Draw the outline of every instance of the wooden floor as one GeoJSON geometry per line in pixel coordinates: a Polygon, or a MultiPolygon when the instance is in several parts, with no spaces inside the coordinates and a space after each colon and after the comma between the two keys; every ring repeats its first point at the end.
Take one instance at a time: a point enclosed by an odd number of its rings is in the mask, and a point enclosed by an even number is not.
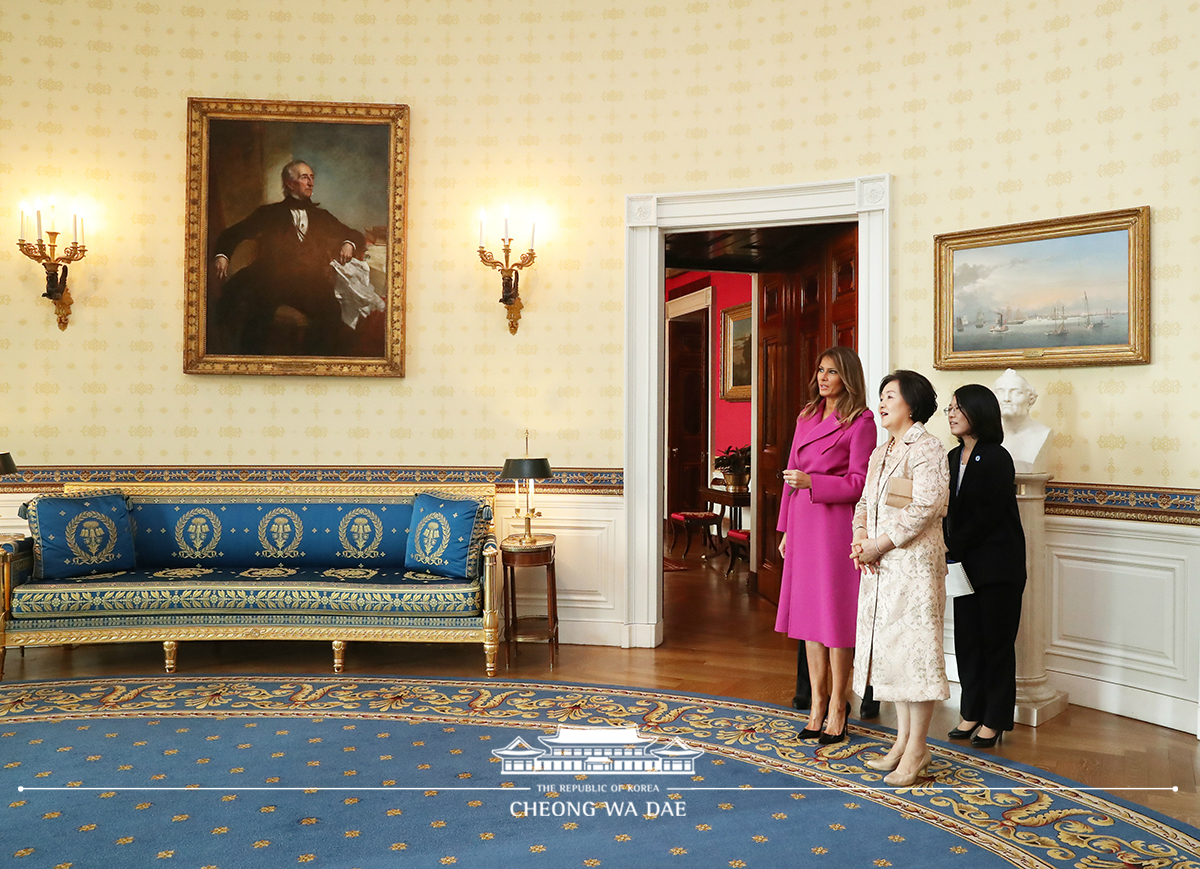
{"type": "MultiPolygon", "coordinates": [[[[794,690],[796,643],[773,632],[775,606],[747,592],[745,565],[726,578],[724,556],[711,564],[697,555],[695,545],[682,571],[665,572],[665,641],[656,650],[563,645],[557,666],[551,671],[546,646],[523,643],[510,669],[501,669],[500,678],[615,685],[695,692],[788,705],[794,690]]],[[[1067,712],[1036,729],[1018,725],[993,752],[1088,785],[1112,790],[1120,796],[1190,824],[1200,827],[1200,797],[1197,793],[1200,742],[1192,735],[1072,705],[1067,712]],[[1179,791],[1120,791],[1116,788],[1169,788],[1176,785],[1179,791]]],[[[179,644],[177,676],[190,677],[211,674],[331,674],[331,653],[326,643],[244,641],[179,644]]],[[[7,651],[4,681],[162,674],[162,651],[157,643],[32,649],[7,651]]],[[[482,649],[477,646],[360,643],[347,645],[346,674],[475,678],[484,676],[482,649]]],[[[958,721],[954,697],[936,711],[932,735],[941,739],[958,721]]],[[[879,725],[894,725],[890,704],[885,703],[879,725]]]]}

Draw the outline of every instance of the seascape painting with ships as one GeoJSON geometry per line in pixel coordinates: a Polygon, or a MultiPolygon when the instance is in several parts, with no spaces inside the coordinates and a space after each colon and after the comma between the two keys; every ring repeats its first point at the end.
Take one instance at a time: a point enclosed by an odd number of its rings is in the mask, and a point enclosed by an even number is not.
{"type": "Polygon", "coordinates": [[[1082,346],[1127,345],[1130,341],[1129,229],[954,250],[953,257],[953,325],[951,343],[953,352],[1082,346]]]}

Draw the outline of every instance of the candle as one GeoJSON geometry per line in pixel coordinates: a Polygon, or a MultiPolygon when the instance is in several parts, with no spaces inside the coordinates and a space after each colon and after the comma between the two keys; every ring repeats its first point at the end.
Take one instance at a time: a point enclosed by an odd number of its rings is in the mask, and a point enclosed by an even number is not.
{"type": "Polygon", "coordinates": [[[23,207],[20,212],[20,228],[19,241],[24,241],[25,231],[25,212],[23,207]]]}
{"type": "Polygon", "coordinates": [[[505,205],[504,214],[504,238],[506,241],[510,239],[509,231],[508,212],[508,207],[509,206],[505,205]]]}
{"type": "Polygon", "coordinates": [[[484,246],[484,235],[485,217],[485,213],[481,208],[479,227],[479,246],[482,250],[484,246]]]}
{"type": "Polygon", "coordinates": [[[73,214],[73,240],[75,244],[78,244],[78,230],[77,215],[73,214]]]}
{"type": "Polygon", "coordinates": [[[82,217],[79,222],[80,232],[80,245],[84,247],[84,223],[82,217]]]}
{"type": "Polygon", "coordinates": [[[37,238],[39,243],[42,242],[43,238],[41,214],[40,208],[36,213],[37,233],[37,238]]]}
{"type": "Polygon", "coordinates": [[[534,243],[536,227],[535,221],[531,226],[531,237],[529,249],[534,251],[534,243]]]}

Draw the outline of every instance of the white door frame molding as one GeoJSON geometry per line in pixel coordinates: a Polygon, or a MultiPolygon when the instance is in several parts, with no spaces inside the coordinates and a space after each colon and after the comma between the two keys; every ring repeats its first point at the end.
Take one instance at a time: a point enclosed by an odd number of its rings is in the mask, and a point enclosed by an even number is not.
{"type": "Polygon", "coordinates": [[[664,242],[665,233],[748,227],[858,222],[859,349],[869,387],[889,371],[889,278],[891,175],[873,175],[844,180],[780,187],[692,193],[631,195],[626,198],[625,393],[624,498],[626,517],[626,578],[624,647],[653,647],[662,642],[662,541],[660,509],[663,487],[665,297],[664,242]]]}

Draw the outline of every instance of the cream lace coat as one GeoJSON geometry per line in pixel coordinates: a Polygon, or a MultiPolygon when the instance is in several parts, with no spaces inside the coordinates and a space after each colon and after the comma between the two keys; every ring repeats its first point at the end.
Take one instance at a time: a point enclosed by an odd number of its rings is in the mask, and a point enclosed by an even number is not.
{"type": "Polygon", "coordinates": [[[861,696],[867,684],[873,685],[875,699],[893,701],[941,700],[950,697],[945,672],[943,638],[946,569],[942,522],[948,501],[949,472],[942,442],[916,422],[888,454],[886,443],[877,447],[870,456],[864,492],[855,509],[854,526],[865,526],[870,538],[886,533],[896,546],[879,560],[877,572],[863,571],[859,594],[853,688],[861,696]],[[899,475],[913,480],[912,503],[902,509],[884,504],[887,478],[899,475]]]}

